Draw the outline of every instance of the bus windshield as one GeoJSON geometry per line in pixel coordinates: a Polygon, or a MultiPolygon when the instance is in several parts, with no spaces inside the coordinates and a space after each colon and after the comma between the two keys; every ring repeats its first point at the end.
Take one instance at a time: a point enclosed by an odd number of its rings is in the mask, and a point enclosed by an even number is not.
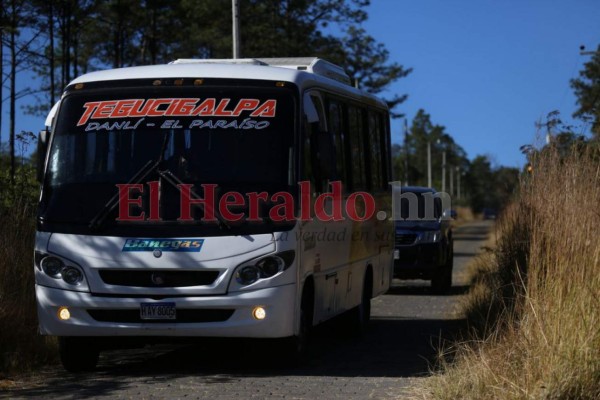
{"type": "MultiPolygon", "coordinates": [[[[48,223],[68,224],[84,228],[118,191],[116,185],[127,183],[151,162],[158,163],[157,170],[168,171],[181,182],[193,185],[198,195],[202,197],[202,184],[218,185],[219,192],[236,191],[241,193],[262,192],[293,191],[295,184],[293,166],[294,121],[294,98],[291,91],[279,88],[249,87],[174,87],[157,89],[100,90],[69,94],[63,99],[57,120],[50,152],[39,216],[48,223]]],[[[161,216],[163,221],[177,225],[179,211],[179,194],[176,187],[161,183],[161,216]]],[[[154,170],[140,184],[161,180],[159,173],[154,170]]],[[[123,229],[115,221],[116,212],[106,229],[123,229]]],[[[131,212],[141,213],[148,204],[144,201],[145,205],[131,212]]],[[[131,234],[135,227],[129,227],[121,234],[131,234]]],[[[144,234],[148,233],[149,226],[145,223],[144,234]]],[[[200,224],[196,224],[195,235],[198,231],[200,224]]]]}

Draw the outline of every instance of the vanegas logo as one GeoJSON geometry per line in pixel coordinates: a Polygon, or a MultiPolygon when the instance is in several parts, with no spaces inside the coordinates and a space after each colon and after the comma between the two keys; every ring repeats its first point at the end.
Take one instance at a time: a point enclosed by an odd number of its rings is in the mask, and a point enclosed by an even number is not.
{"type": "Polygon", "coordinates": [[[131,238],[125,241],[122,251],[150,251],[159,250],[163,252],[200,252],[204,241],[204,239],[155,239],[131,238]]]}

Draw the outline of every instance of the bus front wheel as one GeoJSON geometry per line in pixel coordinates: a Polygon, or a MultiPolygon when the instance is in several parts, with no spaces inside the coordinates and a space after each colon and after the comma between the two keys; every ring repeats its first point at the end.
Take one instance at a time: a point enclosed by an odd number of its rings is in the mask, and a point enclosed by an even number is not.
{"type": "Polygon", "coordinates": [[[59,353],[61,362],[66,371],[73,372],[81,372],[94,370],[98,362],[99,356],[99,350],[93,342],[92,338],[84,337],[59,337],[59,353]]]}
{"type": "Polygon", "coordinates": [[[299,325],[297,335],[284,339],[283,343],[284,347],[284,354],[286,354],[286,359],[291,365],[303,363],[306,360],[308,353],[309,342],[312,330],[312,324],[314,305],[314,290],[312,285],[312,281],[308,282],[303,291],[299,313],[299,325]]]}

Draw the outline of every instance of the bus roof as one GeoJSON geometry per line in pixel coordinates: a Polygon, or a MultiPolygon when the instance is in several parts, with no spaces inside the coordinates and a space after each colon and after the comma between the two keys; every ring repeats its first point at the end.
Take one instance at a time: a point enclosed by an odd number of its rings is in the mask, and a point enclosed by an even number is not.
{"type": "Polygon", "coordinates": [[[302,89],[312,87],[322,87],[376,104],[381,107],[387,108],[386,103],[377,97],[350,85],[350,80],[341,67],[315,57],[295,58],[230,59],[185,59],[177,60],[169,64],[120,68],[92,72],[81,76],[73,80],[68,86],[82,83],[117,80],[144,79],[177,78],[210,78],[233,79],[256,79],[260,80],[292,82],[302,89]]]}

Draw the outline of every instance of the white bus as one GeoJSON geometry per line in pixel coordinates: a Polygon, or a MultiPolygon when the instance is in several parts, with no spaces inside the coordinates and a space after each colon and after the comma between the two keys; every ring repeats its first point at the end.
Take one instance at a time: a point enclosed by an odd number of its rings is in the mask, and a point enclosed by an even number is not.
{"type": "Polygon", "coordinates": [[[311,327],[346,312],[358,332],[364,329],[370,317],[370,299],[388,290],[393,270],[393,227],[391,215],[389,110],[383,101],[352,86],[341,68],[318,58],[281,59],[179,60],[167,65],[126,68],[88,73],[71,82],[46,120],[46,129],[40,133],[38,176],[42,184],[35,245],[36,293],[41,334],[58,336],[62,366],[71,371],[94,369],[102,346],[112,338],[130,336],[142,343],[146,338],[172,336],[207,337],[280,338],[292,356],[304,353],[311,327]]]}

